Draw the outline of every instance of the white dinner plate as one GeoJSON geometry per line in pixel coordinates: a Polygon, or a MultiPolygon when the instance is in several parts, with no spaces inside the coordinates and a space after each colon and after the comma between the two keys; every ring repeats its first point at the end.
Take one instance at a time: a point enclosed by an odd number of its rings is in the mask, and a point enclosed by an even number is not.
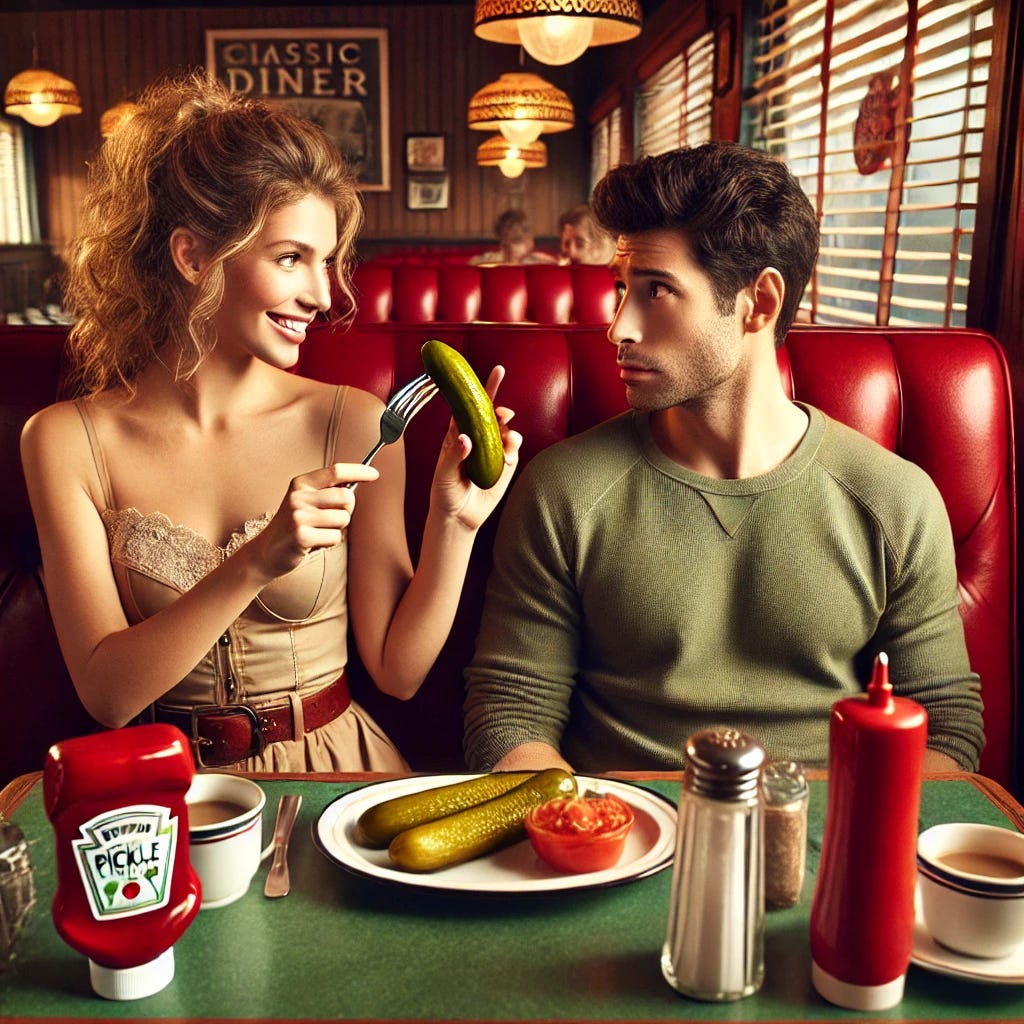
{"type": "Polygon", "coordinates": [[[1024,984],[1024,945],[1007,957],[995,959],[979,958],[957,953],[938,944],[925,927],[919,893],[915,897],[915,921],[911,962],[927,970],[957,978],[992,984],[1024,984]]]}
{"type": "Polygon", "coordinates": [[[374,783],[342,795],[325,808],[314,826],[314,842],[331,861],[356,874],[403,885],[440,890],[485,893],[539,893],[592,888],[620,884],[658,872],[671,864],[674,853],[677,813],[672,801],[643,787],[614,781],[577,776],[580,791],[590,788],[617,796],[633,808],[635,820],[619,863],[610,869],[578,874],[559,873],[537,857],[527,839],[485,857],[427,874],[414,874],[392,867],[386,850],[371,850],[355,842],[355,823],[362,812],[377,802],[474,777],[444,775],[418,777],[374,783]]]}

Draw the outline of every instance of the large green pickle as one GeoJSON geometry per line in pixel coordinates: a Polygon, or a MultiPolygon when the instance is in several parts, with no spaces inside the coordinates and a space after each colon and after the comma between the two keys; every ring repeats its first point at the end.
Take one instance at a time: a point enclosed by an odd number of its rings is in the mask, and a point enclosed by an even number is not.
{"type": "Polygon", "coordinates": [[[568,772],[556,768],[538,772],[506,793],[470,808],[399,833],[389,845],[389,856],[392,863],[400,869],[422,873],[456,865],[480,857],[526,837],[524,819],[532,808],[557,797],[574,797],[577,793],[575,778],[568,772]]]}
{"type": "Polygon", "coordinates": [[[356,822],[356,839],[362,846],[383,849],[402,831],[455,813],[477,805],[507,792],[533,776],[534,772],[495,772],[459,782],[398,797],[375,804],[362,813],[356,822]]]}
{"type": "Polygon", "coordinates": [[[437,339],[430,339],[421,346],[421,356],[425,369],[437,385],[449,406],[460,432],[467,434],[472,441],[472,449],[464,463],[467,475],[479,488],[490,489],[500,477],[504,468],[504,450],[499,426],[492,402],[485,388],[463,355],[449,345],[437,339]]]}

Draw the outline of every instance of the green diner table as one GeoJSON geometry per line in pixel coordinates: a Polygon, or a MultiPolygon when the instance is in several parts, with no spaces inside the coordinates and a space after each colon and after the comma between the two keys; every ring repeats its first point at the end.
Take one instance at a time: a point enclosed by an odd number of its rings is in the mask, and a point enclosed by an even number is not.
{"type": "MultiPolygon", "coordinates": [[[[832,1006],[818,996],[811,985],[808,925],[826,806],[827,778],[812,775],[807,873],[802,898],[794,908],[766,914],[765,981],[759,994],[725,1005],[697,1002],[675,993],[661,977],[660,953],[667,922],[671,869],[614,886],[553,892],[488,894],[433,891],[360,876],[333,863],[314,843],[315,824],[326,807],[352,788],[394,777],[371,775],[249,775],[267,791],[263,838],[268,842],[279,795],[297,791],[304,798],[290,848],[291,894],[272,901],[261,894],[267,861],[242,899],[224,908],[201,911],[175,947],[176,976],[166,989],[141,1001],[108,1002],[91,993],[86,959],[58,938],[49,913],[55,882],[52,830],[43,809],[39,774],[14,779],[0,794],[0,812],[18,823],[30,844],[38,901],[8,963],[0,965],[0,1019],[6,1022],[90,1020],[235,1021],[828,1021],[856,1018],[877,1021],[1024,1021],[1024,985],[970,981],[911,964],[903,1003],[884,1013],[857,1013],[832,1006]]],[[[923,782],[919,827],[956,819],[984,822],[1024,830],[1024,809],[1002,787],[980,776],[932,775],[923,782]]],[[[616,773],[610,777],[649,789],[676,804],[680,782],[679,774],[616,773]]]]}

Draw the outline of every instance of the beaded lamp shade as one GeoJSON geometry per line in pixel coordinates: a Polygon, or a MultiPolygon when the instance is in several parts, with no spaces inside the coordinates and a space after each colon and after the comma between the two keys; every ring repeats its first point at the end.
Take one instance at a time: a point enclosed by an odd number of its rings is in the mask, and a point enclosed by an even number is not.
{"type": "Polygon", "coordinates": [[[522,146],[537,140],[540,134],[569,130],[575,126],[574,108],[567,94],[534,74],[518,72],[502,74],[498,80],[481,88],[470,100],[467,116],[469,128],[479,130],[498,131],[511,142],[522,146]]]}
{"type": "Polygon", "coordinates": [[[46,126],[52,124],[62,116],[82,113],[81,100],[75,85],[70,81],[45,68],[33,67],[17,74],[7,83],[4,99],[5,112],[10,115],[19,116],[35,126],[46,126]]]}
{"type": "Polygon", "coordinates": [[[539,169],[547,166],[547,146],[539,140],[522,146],[515,146],[501,135],[497,134],[487,139],[477,147],[477,156],[476,161],[479,166],[498,166],[504,159],[521,159],[527,169],[539,169]]]}
{"type": "Polygon", "coordinates": [[[580,56],[588,47],[623,42],[636,37],[640,33],[642,25],[642,10],[640,0],[475,0],[474,32],[478,37],[493,42],[522,45],[532,57],[542,63],[557,65],[567,64],[580,56]]]}
{"type": "Polygon", "coordinates": [[[487,139],[477,147],[476,163],[480,166],[497,166],[505,177],[518,177],[527,169],[539,169],[547,166],[547,147],[542,141],[536,141],[520,146],[512,144],[502,134],[496,134],[487,139]]]}
{"type": "Polygon", "coordinates": [[[100,129],[102,137],[107,138],[142,109],[138,104],[128,101],[122,101],[104,111],[100,119],[100,129]]]}

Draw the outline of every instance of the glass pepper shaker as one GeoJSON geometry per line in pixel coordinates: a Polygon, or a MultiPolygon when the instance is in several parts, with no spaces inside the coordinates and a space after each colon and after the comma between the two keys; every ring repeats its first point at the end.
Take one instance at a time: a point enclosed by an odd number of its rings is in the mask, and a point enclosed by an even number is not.
{"type": "Polygon", "coordinates": [[[809,789],[803,768],[799,763],[790,761],[768,763],[762,771],[761,784],[764,809],[765,857],[765,900],[767,909],[783,909],[795,905],[800,899],[805,875],[809,789]]]}
{"type": "Polygon", "coordinates": [[[763,982],[764,906],[764,866],[763,811],[758,782],[765,756],[762,748],[752,737],[729,727],[698,732],[686,743],[686,769],[680,799],[668,929],[661,960],[663,975],[671,986],[684,995],[706,1001],[732,1001],[756,992],[763,982]]]}

